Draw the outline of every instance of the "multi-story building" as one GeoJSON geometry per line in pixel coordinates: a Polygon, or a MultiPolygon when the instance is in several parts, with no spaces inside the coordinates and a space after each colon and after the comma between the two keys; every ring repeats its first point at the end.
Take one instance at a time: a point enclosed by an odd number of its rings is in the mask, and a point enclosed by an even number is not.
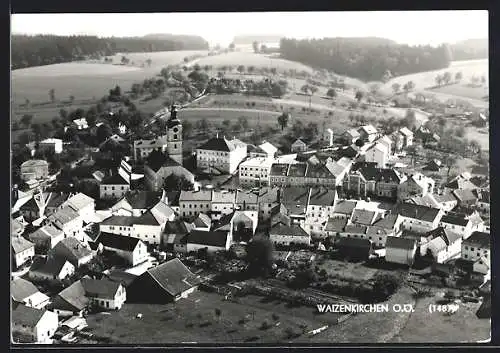
{"type": "Polygon", "coordinates": [[[80,240],[83,240],[83,218],[74,210],[67,205],[48,217],[45,224],[51,224],[57,228],[63,231],[65,238],[70,237],[74,237],[80,240]]]}
{"type": "Polygon", "coordinates": [[[247,156],[247,145],[239,140],[236,139],[228,140],[224,137],[222,138],[216,137],[210,139],[204,144],[196,149],[197,169],[200,171],[212,174],[233,174],[237,169],[239,165],[247,156]]]}
{"type": "Polygon", "coordinates": [[[120,174],[114,174],[102,180],[100,184],[100,199],[118,199],[124,196],[130,189],[130,179],[124,178],[124,176],[120,174]]]}
{"type": "Polygon", "coordinates": [[[483,232],[474,232],[471,236],[466,239],[462,241],[461,255],[462,259],[473,262],[483,259],[489,263],[490,262],[491,242],[491,237],[489,233],[483,232]]]}
{"type": "Polygon", "coordinates": [[[379,142],[365,152],[364,158],[366,162],[375,162],[378,168],[385,168],[389,159],[390,153],[390,148],[387,147],[387,144],[379,142]]]}
{"type": "Polygon", "coordinates": [[[335,190],[324,188],[313,188],[310,193],[306,211],[306,217],[304,225],[304,230],[313,236],[320,236],[324,234],[324,229],[328,219],[334,215],[334,211],[337,198],[337,193],[335,190]]]}
{"type": "Polygon", "coordinates": [[[267,158],[274,159],[278,150],[275,146],[268,142],[264,142],[256,147],[254,151],[250,151],[249,156],[250,154],[250,158],[262,157],[267,158]]]}
{"type": "Polygon", "coordinates": [[[359,138],[367,142],[372,142],[376,139],[378,135],[378,131],[377,130],[373,125],[365,125],[358,128],[359,138]]]}
{"type": "Polygon", "coordinates": [[[234,211],[236,202],[236,192],[232,191],[222,190],[218,191],[214,190],[212,193],[211,206],[211,217],[215,220],[220,219],[221,216],[225,215],[230,214],[234,211]]]}
{"type": "Polygon", "coordinates": [[[308,147],[307,143],[300,138],[291,144],[291,152],[293,153],[300,152],[306,152],[308,149],[308,147]]]}
{"type": "Polygon", "coordinates": [[[273,162],[273,158],[259,156],[251,158],[243,162],[239,166],[239,182],[244,186],[256,186],[269,185],[269,182],[271,166],[273,162]]]}
{"type": "Polygon", "coordinates": [[[403,201],[410,198],[417,196],[424,196],[428,194],[428,193],[432,193],[435,187],[435,181],[431,178],[427,177],[420,173],[415,173],[409,177],[399,185],[397,191],[398,195],[398,199],[403,201]]]}
{"type": "Polygon", "coordinates": [[[48,162],[44,160],[28,160],[21,164],[20,170],[21,174],[21,179],[24,181],[43,179],[47,178],[49,174],[48,169],[48,162]]]}
{"type": "Polygon", "coordinates": [[[133,143],[133,154],[134,160],[138,161],[145,160],[149,156],[151,152],[156,151],[160,151],[166,154],[168,144],[167,140],[167,136],[159,136],[158,138],[150,139],[145,139],[135,140],[133,143]]]}
{"type": "Polygon", "coordinates": [[[179,199],[179,203],[180,213],[182,217],[194,217],[201,213],[206,213],[211,211],[212,195],[212,191],[210,190],[186,191],[182,190],[179,199]]]}
{"type": "Polygon", "coordinates": [[[417,233],[427,233],[437,228],[441,219],[444,214],[443,210],[436,208],[406,203],[400,203],[395,211],[403,218],[402,229],[417,233]]]}
{"type": "Polygon", "coordinates": [[[150,191],[160,191],[163,189],[163,185],[166,179],[172,174],[181,177],[185,178],[193,184],[195,181],[194,175],[175,160],[173,159],[171,155],[166,155],[160,152],[155,151],[150,154],[150,157],[144,167],[144,178],[147,186],[150,191]]]}
{"type": "Polygon", "coordinates": [[[46,139],[39,142],[39,147],[37,148],[41,151],[49,150],[57,154],[61,153],[63,150],[63,142],[61,139],[53,138],[48,138],[50,139],[46,139]]]}

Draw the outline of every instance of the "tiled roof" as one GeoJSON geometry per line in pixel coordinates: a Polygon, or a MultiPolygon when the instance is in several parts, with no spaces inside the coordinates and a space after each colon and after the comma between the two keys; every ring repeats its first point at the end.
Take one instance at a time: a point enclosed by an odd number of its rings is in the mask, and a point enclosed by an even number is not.
{"type": "Polygon", "coordinates": [[[58,275],[61,271],[63,267],[68,261],[59,257],[50,257],[45,258],[41,257],[35,257],[29,271],[39,272],[40,273],[46,274],[51,276],[58,275]]]}
{"type": "Polygon", "coordinates": [[[371,225],[373,221],[376,214],[376,213],[377,212],[360,209],[355,209],[353,212],[351,219],[352,222],[358,224],[367,225],[371,225]]]}
{"type": "Polygon", "coordinates": [[[434,194],[433,196],[436,201],[440,203],[457,201],[456,197],[450,192],[445,192],[447,193],[439,194],[434,194]]]}
{"type": "Polygon", "coordinates": [[[309,205],[310,205],[333,206],[337,195],[336,190],[329,189],[323,188],[313,188],[311,191],[311,197],[310,195],[309,205]]]}
{"type": "Polygon", "coordinates": [[[88,256],[92,254],[92,252],[74,237],[68,237],[58,242],[56,246],[52,250],[51,248],[51,252],[57,256],[61,254],[60,251],[65,247],[76,259],[80,259],[88,256]]]}
{"type": "Polygon", "coordinates": [[[355,129],[350,129],[348,130],[343,134],[345,134],[349,135],[353,138],[358,138],[360,136],[359,132],[355,129]]]}
{"type": "Polygon", "coordinates": [[[24,325],[30,327],[35,327],[38,323],[44,314],[45,314],[46,310],[42,310],[33,308],[20,304],[12,308],[12,323],[18,325],[24,325]]]}
{"type": "Polygon", "coordinates": [[[210,227],[212,222],[209,216],[203,213],[199,213],[197,217],[194,219],[193,224],[196,227],[210,227]]]}
{"type": "Polygon", "coordinates": [[[224,138],[219,138],[215,137],[217,138],[212,138],[210,139],[205,143],[196,149],[198,149],[216,151],[229,152],[233,150],[234,148],[231,144],[227,143],[230,142],[224,138]]]}
{"type": "Polygon", "coordinates": [[[168,156],[158,151],[153,151],[148,157],[146,162],[147,166],[148,167],[156,173],[157,172],[162,168],[165,167],[182,167],[179,163],[168,156]]]}
{"type": "Polygon", "coordinates": [[[179,202],[198,201],[211,201],[212,199],[212,191],[210,190],[188,191],[186,191],[182,190],[179,198],[179,202]]]}
{"type": "Polygon", "coordinates": [[[70,198],[66,201],[66,204],[71,207],[76,211],[77,211],[81,210],[90,205],[95,203],[94,199],[82,193],[78,193],[70,198]]]}
{"type": "Polygon", "coordinates": [[[148,210],[140,216],[138,217],[133,217],[133,225],[138,225],[159,226],[160,224],[156,217],[154,215],[151,210],[148,210]]]}
{"type": "Polygon", "coordinates": [[[17,254],[22,252],[30,248],[34,247],[34,244],[20,236],[15,236],[11,237],[11,246],[15,254],[17,254]]]}
{"type": "Polygon", "coordinates": [[[366,225],[358,224],[347,224],[344,230],[345,233],[364,234],[365,234],[367,230],[367,226],[366,225]]]}
{"type": "Polygon", "coordinates": [[[151,191],[135,190],[131,190],[125,194],[124,198],[133,209],[148,209],[154,206],[160,201],[162,194],[161,192],[151,191]]]}
{"type": "Polygon", "coordinates": [[[187,242],[193,244],[218,247],[225,247],[228,235],[228,232],[222,231],[208,231],[192,230],[187,237],[187,242]]]}
{"type": "Polygon", "coordinates": [[[57,228],[50,224],[49,224],[40,228],[34,232],[29,235],[29,240],[41,239],[54,238],[62,235],[63,231],[57,228]]]}
{"type": "Polygon", "coordinates": [[[101,232],[97,238],[96,242],[101,243],[103,246],[108,247],[113,249],[117,249],[130,252],[134,250],[137,246],[140,241],[138,238],[118,235],[105,232],[101,232]]]}
{"type": "Polygon", "coordinates": [[[427,207],[427,206],[416,205],[408,203],[403,203],[397,206],[397,212],[401,215],[408,218],[417,219],[423,221],[429,222],[433,222],[436,218],[440,212],[440,210],[436,208],[427,207]]]}
{"type": "Polygon", "coordinates": [[[71,311],[75,312],[85,309],[89,303],[89,300],[86,296],[85,289],[83,286],[81,281],[76,281],[57,295],[50,306],[52,308],[71,311]]]}
{"type": "Polygon", "coordinates": [[[167,291],[171,296],[176,296],[189,289],[197,285],[201,282],[199,278],[190,271],[179,259],[175,258],[147,271],[147,273],[157,281],[159,285],[167,291]]]}
{"type": "Polygon", "coordinates": [[[113,270],[108,273],[109,274],[104,274],[105,278],[110,279],[108,280],[113,281],[121,284],[125,287],[128,287],[137,277],[136,275],[120,270],[113,270]]]}
{"type": "Polygon", "coordinates": [[[478,197],[474,191],[470,189],[458,189],[453,191],[454,196],[460,201],[473,201],[478,199],[478,197]]]}
{"type": "Polygon", "coordinates": [[[303,237],[309,237],[309,235],[299,226],[294,225],[290,226],[282,224],[277,224],[270,229],[270,235],[281,235],[303,237]]]}
{"type": "Polygon", "coordinates": [[[99,224],[101,225],[122,226],[126,226],[131,227],[134,223],[134,222],[137,217],[128,216],[124,216],[112,215],[112,216],[104,220],[99,224]]]}
{"type": "Polygon", "coordinates": [[[358,130],[358,133],[361,130],[368,134],[373,134],[377,133],[377,129],[372,125],[363,125],[365,126],[361,126],[358,130]]]}
{"type": "Polygon", "coordinates": [[[458,240],[462,237],[460,233],[456,232],[454,232],[448,229],[444,229],[443,227],[439,227],[425,234],[426,239],[427,238],[442,238],[447,246],[451,245],[453,243],[458,240]]]}
{"type": "Polygon", "coordinates": [[[163,202],[158,202],[150,211],[151,213],[159,224],[163,224],[165,222],[175,214],[174,210],[169,206],[163,202]]]}
{"type": "Polygon", "coordinates": [[[257,147],[261,150],[266,153],[271,155],[277,152],[277,148],[275,146],[268,142],[265,142],[260,145],[257,147]]]}
{"type": "Polygon", "coordinates": [[[191,230],[193,228],[191,224],[185,222],[179,219],[177,219],[173,221],[168,221],[165,226],[164,234],[177,234],[184,235],[188,234],[191,230]]]}
{"type": "Polygon", "coordinates": [[[21,169],[27,167],[48,167],[48,162],[44,160],[28,160],[21,164],[21,169]]]}
{"type": "Polygon", "coordinates": [[[471,236],[464,240],[463,243],[465,245],[478,245],[485,248],[487,247],[489,248],[490,247],[491,237],[489,233],[488,233],[476,231],[471,234],[471,236]]]}
{"type": "Polygon", "coordinates": [[[399,132],[404,135],[408,137],[413,135],[413,132],[408,129],[407,127],[404,127],[400,129],[399,132]]]}
{"type": "Polygon", "coordinates": [[[48,217],[48,221],[55,223],[57,227],[60,224],[64,225],[78,218],[80,216],[79,215],[76,211],[71,208],[67,206],[64,207],[58,210],[53,214],[48,217]]]}
{"type": "Polygon", "coordinates": [[[415,239],[403,238],[400,237],[388,236],[386,240],[386,249],[397,249],[408,250],[412,250],[415,248],[416,244],[417,243],[415,239]]]}
{"type": "Polygon", "coordinates": [[[373,225],[381,228],[388,229],[394,229],[396,223],[400,215],[396,214],[390,214],[380,219],[376,221],[375,221],[373,225]]]}
{"type": "Polygon", "coordinates": [[[365,249],[365,251],[371,248],[371,243],[368,239],[356,238],[352,238],[342,237],[337,241],[336,246],[340,248],[350,248],[365,249]]]}
{"type": "Polygon", "coordinates": [[[271,166],[270,175],[271,176],[285,176],[287,175],[290,164],[280,163],[276,163],[271,166]]]}
{"type": "Polygon", "coordinates": [[[348,220],[344,218],[329,218],[325,228],[325,231],[336,232],[343,232],[347,224],[348,220]]]}
{"type": "Polygon", "coordinates": [[[20,302],[34,294],[39,292],[36,286],[32,283],[22,278],[16,278],[10,282],[10,287],[11,297],[16,301],[20,302]]]}
{"type": "Polygon", "coordinates": [[[81,283],[85,291],[85,296],[93,298],[114,299],[115,296],[121,284],[113,281],[105,280],[99,280],[88,278],[82,278],[81,283]]]}
{"type": "Polygon", "coordinates": [[[386,168],[377,168],[376,163],[364,162],[358,162],[353,165],[351,169],[351,173],[359,172],[367,181],[373,180],[379,182],[393,182],[399,184],[403,178],[394,169],[386,168]]]}
{"type": "Polygon", "coordinates": [[[222,191],[213,191],[212,196],[212,203],[234,203],[235,201],[236,196],[236,192],[222,191]]]}
{"type": "Polygon", "coordinates": [[[463,214],[460,214],[451,212],[447,214],[446,214],[441,218],[441,222],[456,225],[462,226],[466,226],[470,221],[470,220],[465,218],[467,217],[463,214]]]}
{"type": "Polygon", "coordinates": [[[347,215],[351,215],[353,212],[357,204],[357,201],[349,200],[339,200],[337,204],[336,204],[334,208],[334,212],[347,215]]]}
{"type": "Polygon", "coordinates": [[[101,185],[129,185],[129,182],[123,178],[120,174],[114,174],[102,180],[101,185]]]}
{"type": "Polygon", "coordinates": [[[307,165],[306,163],[297,163],[295,164],[291,164],[288,172],[288,176],[291,177],[302,177],[306,175],[307,165]]]}
{"type": "Polygon", "coordinates": [[[258,194],[252,192],[246,191],[237,191],[236,198],[236,202],[238,205],[242,205],[243,203],[250,204],[257,204],[258,200],[258,194]]]}
{"type": "Polygon", "coordinates": [[[314,166],[310,164],[307,169],[306,176],[306,177],[317,178],[329,178],[334,177],[328,168],[323,164],[321,164],[314,166]]]}

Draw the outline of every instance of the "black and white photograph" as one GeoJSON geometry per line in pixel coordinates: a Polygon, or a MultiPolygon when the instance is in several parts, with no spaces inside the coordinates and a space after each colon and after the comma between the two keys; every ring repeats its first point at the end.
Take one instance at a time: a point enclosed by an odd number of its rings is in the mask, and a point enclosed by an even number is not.
{"type": "Polygon", "coordinates": [[[410,11],[65,13],[11,13],[10,56],[10,243],[10,347],[36,345],[99,347],[125,345],[232,346],[374,344],[485,344],[491,341],[490,139],[489,120],[489,13],[485,10],[410,11]]]}

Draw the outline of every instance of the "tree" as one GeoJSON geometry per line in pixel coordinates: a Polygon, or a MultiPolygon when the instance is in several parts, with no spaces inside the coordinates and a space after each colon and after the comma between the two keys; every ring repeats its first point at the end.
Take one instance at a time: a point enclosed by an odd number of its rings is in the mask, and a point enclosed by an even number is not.
{"type": "Polygon", "coordinates": [[[252,43],[253,47],[254,53],[258,53],[259,51],[259,43],[256,41],[255,41],[252,43]]]}
{"type": "Polygon", "coordinates": [[[355,98],[358,102],[359,103],[362,99],[364,97],[364,93],[363,92],[358,90],[355,95],[355,98]]]}
{"type": "Polygon", "coordinates": [[[435,77],[435,81],[437,85],[437,86],[441,86],[443,82],[443,76],[439,74],[435,77]]]}
{"type": "Polygon", "coordinates": [[[403,124],[411,130],[413,130],[416,126],[416,121],[417,123],[415,111],[409,109],[406,111],[406,115],[402,122],[403,124]]]}
{"type": "Polygon", "coordinates": [[[242,129],[246,131],[247,130],[249,126],[248,119],[246,117],[242,116],[238,118],[238,122],[242,129]]]}
{"type": "Polygon", "coordinates": [[[149,68],[150,66],[151,68],[152,61],[151,57],[150,59],[149,57],[146,61],[146,62],[149,68]]]}
{"type": "Polygon", "coordinates": [[[382,81],[385,83],[389,81],[393,76],[390,70],[386,70],[383,77],[382,76],[382,81]]]}
{"type": "Polygon", "coordinates": [[[447,154],[444,159],[444,163],[447,168],[447,178],[449,177],[451,169],[454,167],[458,159],[455,155],[451,154],[447,154]]]}
{"type": "Polygon", "coordinates": [[[26,127],[29,127],[31,124],[33,120],[33,115],[28,114],[24,114],[20,120],[22,124],[26,127]]]}
{"type": "Polygon", "coordinates": [[[241,74],[245,71],[245,67],[244,65],[240,65],[237,67],[237,71],[241,74]]]}
{"type": "Polygon", "coordinates": [[[455,80],[458,84],[462,79],[463,77],[462,72],[457,72],[455,75],[455,80]]]}
{"type": "Polygon", "coordinates": [[[399,83],[393,83],[391,87],[392,87],[394,94],[395,94],[399,93],[401,86],[399,83]]]}
{"type": "Polygon", "coordinates": [[[235,45],[233,41],[231,44],[230,42],[229,49],[232,51],[236,50],[235,49],[235,45]]]}
{"type": "Polygon", "coordinates": [[[55,91],[53,88],[49,90],[49,97],[51,102],[54,103],[56,98],[55,97],[55,91]]]}
{"type": "Polygon", "coordinates": [[[445,72],[442,77],[443,77],[443,80],[446,85],[448,85],[451,81],[452,77],[450,72],[445,72]]]}
{"type": "Polygon", "coordinates": [[[97,141],[100,143],[104,142],[104,141],[112,135],[112,131],[111,127],[107,124],[102,124],[97,128],[96,135],[97,141]]]}
{"type": "Polygon", "coordinates": [[[272,75],[276,75],[277,73],[277,68],[273,67],[271,69],[270,67],[270,72],[272,75]]]}
{"type": "Polygon", "coordinates": [[[246,248],[246,260],[249,265],[248,269],[250,273],[259,276],[267,276],[271,271],[274,263],[273,256],[273,246],[271,241],[267,237],[259,236],[255,236],[253,240],[249,242],[246,248]]]}
{"type": "Polygon", "coordinates": [[[327,95],[327,96],[333,99],[334,98],[337,96],[337,93],[335,89],[331,88],[329,90],[328,88],[327,95]]]}
{"type": "Polygon", "coordinates": [[[283,112],[278,118],[278,123],[280,126],[282,131],[283,130],[287,127],[288,122],[289,118],[289,114],[285,112],[283,112]]]}
{"type": "Polygon", "coordinates": [[[163,185],[163,189],[166,191],[175,191],[180,190],[187,191],[194,190],[194,186],[192,182],[188,180],[185,176],[179,176],[175,174],[171,173],[167,178],[165,178],[163,185]]]}
{"type": "Polygon", "coordinates": [[[70,103],[72,104],[73,103],[75,99],[74,95],[70,95],[69,98],[70,103]]]}
{"type": "Polygon", "coordinates": [[[25,101],[25,106],[28,107],[30,106],[30,100],[26,98],[25,101]]]}

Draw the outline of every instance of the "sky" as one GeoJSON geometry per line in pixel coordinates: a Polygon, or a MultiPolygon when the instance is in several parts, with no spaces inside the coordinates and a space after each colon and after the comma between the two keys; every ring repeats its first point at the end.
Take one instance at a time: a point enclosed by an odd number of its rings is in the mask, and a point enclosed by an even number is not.
{"type": "Polygon", "coordinates": [[[141,36],[153,33],[163,33],[200,35],[212,45],[218,44],[228,45],[236,35],[276,35],[297,38],[348,37],[380,37],[394,40],[399,43],[414,45],[424,44],[437,45],[444,42],[451,43],[466,39],[488,38],[488,12],[483,10],[469,11],[414,11],[358,12],[312,12],[214,13],[147,13],[85,14],[13,14],[11,18],[11,32],[15,34],[50,34],[61,35],[84,34],[102,36],[141,36]]]}

